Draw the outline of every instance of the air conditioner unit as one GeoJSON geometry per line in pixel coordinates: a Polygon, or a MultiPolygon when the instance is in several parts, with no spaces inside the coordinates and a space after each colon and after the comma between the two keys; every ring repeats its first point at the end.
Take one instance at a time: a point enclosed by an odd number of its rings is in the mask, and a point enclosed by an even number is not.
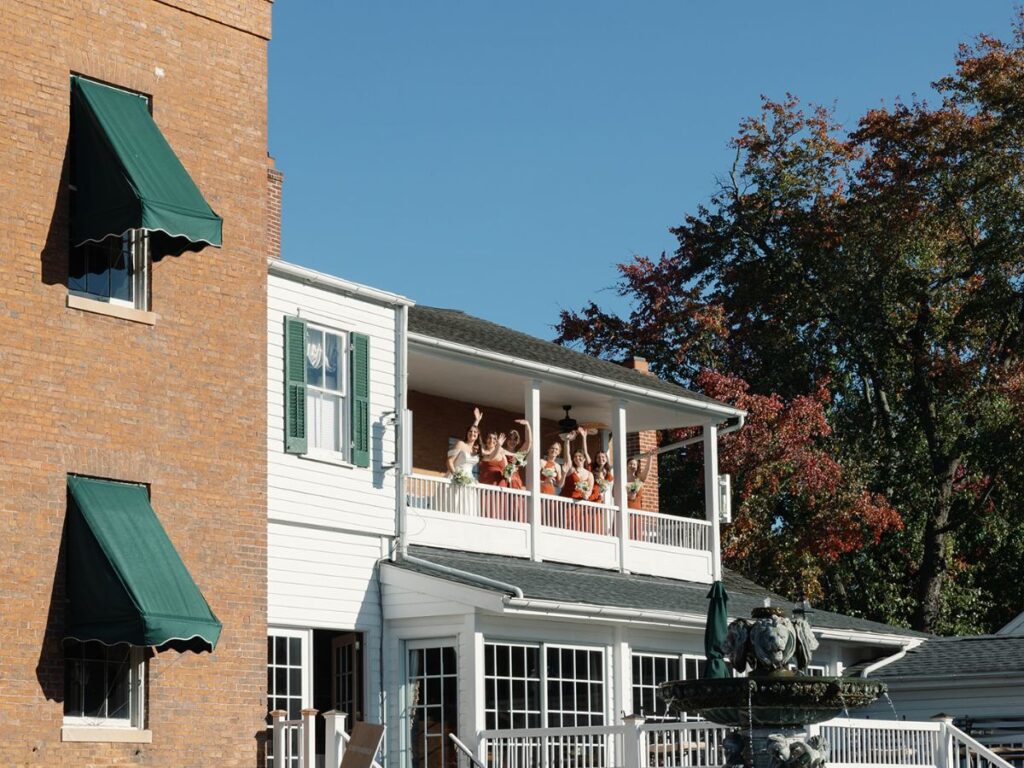
{"type": "Polygon", "coordinates": [[[720,523],[732,523],[731,495],[731,476],[727,474],[718,475],[719,495],[719,519],[720,523]]]}

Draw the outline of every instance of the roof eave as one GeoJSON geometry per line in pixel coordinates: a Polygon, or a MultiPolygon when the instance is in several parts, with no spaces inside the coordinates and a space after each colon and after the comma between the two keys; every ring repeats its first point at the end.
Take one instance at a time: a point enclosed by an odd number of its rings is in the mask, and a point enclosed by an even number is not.
{"type": "Polygon", "coordinates": [[[580,372],[501,354],[480,348],[449,341],[425,334],[412,332],[408,333],[409,344],[442,351],[459,356],[475,358],[500,368],[526,370],[554,378],[588,385],[596,388],[613,390],[620,393],[625,397],[640,398],[663,405],[670,404],[705,413],[723,420],[747,415],[745,411],[717,402],[700,400],[679,395],[675,395],[598,377],[580,372]]]}

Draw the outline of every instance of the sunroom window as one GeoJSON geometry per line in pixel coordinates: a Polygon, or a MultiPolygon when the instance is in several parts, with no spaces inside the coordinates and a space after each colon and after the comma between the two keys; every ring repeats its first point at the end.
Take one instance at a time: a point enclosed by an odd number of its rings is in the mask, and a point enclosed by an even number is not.
{"type": "Polygon", "coordinates": [[[632,657],[632,688],[634,712],[654,721],[696,720],[701,718],[684,713],[678,715],[669,712],[666,704],[659,695],[659,688],[663,683],[681,679],[696,679],[703,676],[707,661],[702,657],[686,655],[633,652],[632,657]]]}

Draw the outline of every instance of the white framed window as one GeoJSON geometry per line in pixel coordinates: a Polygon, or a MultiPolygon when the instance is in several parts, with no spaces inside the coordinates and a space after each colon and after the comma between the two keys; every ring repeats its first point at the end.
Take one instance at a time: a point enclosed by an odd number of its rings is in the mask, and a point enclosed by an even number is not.
{"type": "Polygon", "coordinates": [[[605,652],[603,648],[548,644],[486,642],[485,647],[485,711],[487,728],[564,727],[604,725],[607,717],[605,652]]]}
{"type": "MultiPolygon", "coordinates": [[[[267,702],[268,706],[266,751],[268,768],[276,766],[274,756],[270,712],[276,710],[286,711],[286,720],[299,720],[304,707],[308,706],[310,701],[310,687],[309,630],[269,628],[267,643],[267,702]]],[[[277,766],[277,768],[299,768],[298,755],[299,730],[290,727],[285,737],[292,741],[291,748],[292,757],[287,766],[277,766]]]]}
{"type": "Polygon", "coordinates": [[[452,643],[435,641],[407,641],[406,646],[406,710],[409,765],[413,768],[458,768],[458,757],[449,738],[449,734],[458,734],[458,684],[457,651],[452,643]]]}
{"type": "Polygon", "coordinates": [[[699,717],[685,713],[677,714],[670,713],[664,701],[659,694],[659,688],[663,683],[676,680],[688,680],[703,677],[707,660],[702,656],[685,654],[666,654],[646,652],[632,652],[632,680],[633,712],[653,721],[699,720],[699,717]]]}
{"type": "Polygon", "coordinates": [[[65,685],[63,726],[103,728],[143,729],[144,723],[145,648],[125,644],[109,645],[94,641],[65,640],[64,646],[65,685]]]}
{"type": "Polygon", "coordinates": [[[113,235],[101,241],[90,241],[71,248],[69,264],[68,289],[70,294],[115,305],[142,310],[149,310],[150,251],[149,234],[142,229],[132,229],[119,236],[113,235]]]}
{"type": "Polygon", "coordinates": [[[318,455],[343,460],[349,459],[348,421],[349,415],[348,398],[348,334],[307,323],[305,335],[305,359],[307,383],[306,393],[307,453],[314,456],[318,455]]]}

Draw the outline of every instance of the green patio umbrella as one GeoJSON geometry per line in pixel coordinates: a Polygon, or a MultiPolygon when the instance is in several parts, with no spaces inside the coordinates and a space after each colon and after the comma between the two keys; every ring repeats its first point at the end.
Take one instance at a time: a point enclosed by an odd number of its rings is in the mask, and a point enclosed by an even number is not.
{"type": "Polygon", "coordinates": [[[728,619],[727,607],[728,595],[721,580],[713,582],[708,595],[709,603],[704,642],[707,661],[704,674],[704,678],[726,678],[731,676],[724,659],[722,647],[726,638],[728,619]]]}

